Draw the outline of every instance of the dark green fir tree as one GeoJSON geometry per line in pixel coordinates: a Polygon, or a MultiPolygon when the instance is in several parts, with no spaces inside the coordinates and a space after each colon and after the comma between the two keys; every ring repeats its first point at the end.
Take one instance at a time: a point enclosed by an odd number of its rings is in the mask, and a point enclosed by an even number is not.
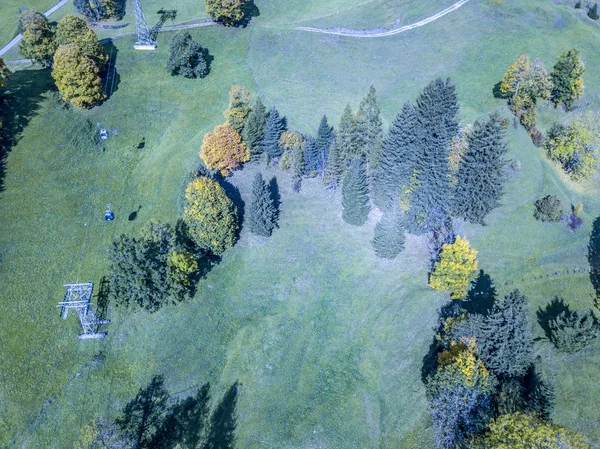
{"type": "Polygon", "coordinates": [[[507,151],[507,145],[505,139],[505,128],[499,115],[495,112],[487,120],[475,122],[473,129],[467,138],[468,148],[462,159],[457,176],[458,181],[454,194],[454,215],[462,217],[470,222],[484,224],[484,218],[492,210],[499,205],[499,200],[503,193],[503,188],[505,180],[505,167],[507,162],[504,157],[507,151]]]}
{"type": "Polygon", "coordinates": [[[369,191],[367,180],[366,165],[365,161],[363,157],[359,157],[351,162],[345,175],[343,180],[342,191],[342,202],[343,210],[342,217],[344,221],[352,225],[359,226],[363,225],[366,221],[370,210],[369,191]]]}
{"type": "Polygon", "coordinates": [[[419,135],[420,129],[415,109],[412,104],[406,103],[401,112],[397,115],[384,139],[381,153],[373,182],[373,192],[375,205],[383,210],[392,202],[397,201],[402,193],[407,196],[410,189],[410,179],[414,171],[419,149],[419,135]]]}
{"type": "Polygon", "coordinates": [[[318,149],[315,138],[311,136],[306,136],[304,147],[304,169],[306,175],[313,175],[317,173],[318,166],[319,160],[319,156],[318,149]]]}
{"type": "Polygon", "coordinates": [[[250,231],[255,234],[267,237],[271,235],[276,225],[277,211],[271,193],[269,186],[265,181],[260,173],[257,173],[253,182],[251,196],[247,214],[247,220],[250,231]]]}
{"type": "Polygon", "coordinates": [[[349,104],[347,104],[340,119],[337,131],[335,135],[335,144],[342,160],[343,169],[337,174],[341,177],[352,159],[350,152],[351,132],[352,128],[353,116],[352,110],[349,104]]]}
{"type": "Polygon", "coordinates": [[[329,152],[334,140],[334,135],[333,128],[328,123],[325,114],[322,118],[318,128],[317,137],[315,141],[317,155],[316,168],[319,175],[323,176],[327,165],[328,157],[329,152]]]}
{"type": "Polygon", "coordinates": [[[243,140],[246,144],[250,153],[251,158],[255,158],[262,153],[262,142],[265,132],[267,117],[267,113],[266,108],[258,96],[247,118],[243,129],[242,136],[243,140]]]}
{"type": "Polygon", "coordinates": [[[358,157],[365,157],[368,161],[368,121],[366,111],[360,107],[352,119],[350,131],[350,144],[348,150],[349,156],[352,160],[358,157]]]}
{"type": "Polygon", "coordinates": [[[458,134],[459,128],[458,115],[459,107],[454,84],[448,79],[444,81],[439,78],[427,85],[417,100],[417,115],[422,134],[419,144],[418,157],[416,161],[416,177],[410,199],[410,209],[408,214],[411,231],[418,233],[438,230],[446,225],[451,214],[451,188],[448,161],[451,140],[458,134]]]}
{"type": "Polygon", "coordinates": [[[264,137],[261,144],[263,152],[267,154],[270,159],[278,157],[282,154],[282,150],[279,146],[279,141],[281,134],[286,130],[285,119],[281,117],[277,110],[273,107],[271,107],[266,120],[264,137]]]}
{"type": "Polygon", "coordinates": [[[526,303],[528,299],[516,289],[502,300],[496,301],[489,315],[483,320],[480,337],[477,342],[477,352],[486,367],[500,378],[518,377],[525,374],[533,361],[532,349],[533,339],[529,323],[526,303]]]}
{"type": "Polygon", "coordinates": [[[366,117],[367,127],[367,143],[366,152],[369,156],[368,157],[370,175],[371,179],[378,165],[383,143],[383,127],[380,112],[380,108],[375,87],[371,86],[366,97],[362,101],[359,109],[363,110],[366,117]]]}
{"type": "Polygon", "coordinates": [[[387,209],[379,222],[375,225],[374,236],[372,243],[375,252],[378,257],[389,259],[393,259],[403,250],[405,241],[403,221],[403,217],[397,201],[387,209]]]}

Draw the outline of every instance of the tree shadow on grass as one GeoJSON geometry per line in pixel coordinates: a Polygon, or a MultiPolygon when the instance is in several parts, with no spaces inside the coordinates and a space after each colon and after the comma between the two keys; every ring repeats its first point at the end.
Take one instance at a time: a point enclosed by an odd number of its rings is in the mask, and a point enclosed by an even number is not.
{"type": "Polygon", "coordinates": [[[256,5],[253,0],[248,0],[245,4],[243,8],[244,18],[239,22],[238,26],[242,27],[246,27],[250,22],[252,18],[260,16],[260,10],[256,5]]]}
{"type": "Polygon", "coordinates": [[[590,267],[590,280],[596,292],[596,297],[600,296],[600,217],[598,217],[593,221],[592,229],[588,246],[588,260],[590,267]]]}
{"type": "Polygon", "coordinates": [[[4,183],[6,172],[6,156],[19,141],[22,132],[40,109],[40,104],[44,99],[43,94],[55,88],[49,70],[23,70],[13,73],[8,80],[7,85],[0,99],[0,120],[2,124],[0,131],[0,192],[5,189],[4,183]]]}
{"type": "Polygon", "coordinates": [[[109,63],[107,67],[106,72],[104,75],[104,89],[106,96],[106,100],[110,99],[115,92],[117,92],[120,84],[120,76],[117,71],[118,49],[113,43],[111,39],[104,45],[109,57],[109,63]]]}
{"type": "Polygon", "coordinates": [[[176,19],[178,10],[170,10],[162,8],[156,13],[160,15],[158,23],[150,30],[151,38],[155,39],[162,28],[167,21],[168,20],[174,21],[176,19]]]}
{"type": "Polygon", "coordinates": [[[462,304],[462,308],[469,313],[474,313],[484,315],[488,315],[494,304],[497,296],[497,293],[491,277],[482,270],[480,270],[476,279],[471,284],[471,288],[462,304]]]}
{"type": "Polygon", "coordinates": [[[235,444],[235,432],[237,424],[236,408],[237,404],[238,383],[236,382],[228,389],[223,398],[214,410],[210,420],[210,428],[204,449],[233,449],[235,444]]]}
{"type": "Polygon", "coordinates": [[[108,311],[108,307],[110,294],[110,283],[106,276],[102,276],[99,284],[96,296],[96,300],[97,306],[96,314],[100,320],[106,319],[108,311]]]}
{"type": "Polygon", "coordinates": [[[136,443],[136,447],[141,448],[150,448],[154,446],[158,433],[162,426],[162,420],[167,408],[167,402],[169,395],[164,385],[164,379],[162,375],[158,375],[153,377],[149,385],[145,388],[140,389],[135,398],[124,407],[122,415],[116,421],[116,423],[124,434],[130,435],[136,443]]]}
{"type": "Polygon", "coordinates": [[[567,305],[562,298],[556,297],[549,303],[548,303],[544,309],[540,307],[536,313],[537,319],[539,324],[542,328],[549,339],[552,335],[552,331],[549,325],[550,322],[555,320],[562,312],[571,313],[568,303],[567,305]]]}
{"type": "Polygon", "coordinates": [[[245,207],[245,203],[242,198],[239,189],[234,185],[217,173],[215,176],[215,179],[221,186],[225,191],[230,200],[233,202],[237,210],[238,218],[238,229],[236,237],[236,241],[239,237],[239,234],[244,222],[245,207]]]}
{"type": "Polygon", "coordinates": [[[273,177],[269,182],[269,188],[271,196],[272,201],[276,211],[276,216],[275,221],[277,226],[280,212],[281,198],[280,190],[277,181],[276,177],[273,177]]]}

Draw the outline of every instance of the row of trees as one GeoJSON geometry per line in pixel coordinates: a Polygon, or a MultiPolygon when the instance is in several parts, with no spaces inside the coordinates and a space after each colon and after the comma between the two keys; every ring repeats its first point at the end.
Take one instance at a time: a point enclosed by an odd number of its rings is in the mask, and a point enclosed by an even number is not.
{"type": "Polygon", "coordinates": [[[108,56],[104,48],[99,42],[96,35],[83,20],[73,15],[67,15],[60,21],[55,29],[51,28],[47,18],[36,11],[29,10],[22,13],[20,21],[23,37],[20,48],[22,55],[47,68],[52,68],[52,76],[63,100],[79,107],[85,108],[90,107],[102,101],[106,98],[102,85],[102,77],[106,72],[108,56]]]}

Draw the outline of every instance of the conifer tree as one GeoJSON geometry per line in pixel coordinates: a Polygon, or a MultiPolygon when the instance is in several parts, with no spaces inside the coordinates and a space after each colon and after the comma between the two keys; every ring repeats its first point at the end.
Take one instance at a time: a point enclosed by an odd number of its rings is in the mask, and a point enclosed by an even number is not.
{"type": "MultiPolygon", "coordinates": [[[[367,152],[368,148],[368,124],[366,112],[363,107],[359,107],[351,122],[350,135],[350,144],[348,149],[349,157],[352,159],[365,156],[368,160],[369,156],[367,152]]],[[[362,102],[360,106],[364,106],[362,102]]]]}
{"type": "Polygon", "coordinates": [[[265,181],[260,173],[257,173],[253,182],[250,202],[247,215],[249,229],[252,233],[266,237],[270,236],[276,224],[276,217],[277,213],[269,186],[265,181]]]}
{"type": "Polygon", "coordinates": [[[369,193],[366,170],[366,164],[363,156],[352,161],[344,177],[342,188],[342,203],[343,209],[342,218],[348,223],[357,226],[361,226],[366,222],[370,210],[369,193]]]}
{"type": "Polygon", "coordinates": [[[341,178],[352,158],[350,155],[350,142],[353,117],[352,109],[349,104],[347,104],[340,119],[339,125],[335,137],[335,145],[342,161],[343,169],[338,175],[341,178]]]}
{"type": "Polygon", "coordinates": [[[318,166],[318,157],[319,159],[318,149],[315,138],[311,136],[306,136],[306,141],[305,141],[303,158],[304,160],[304,166],[305,174],[309,176],[312,172],[316,173],[318,166]]]}
{"type": "Polygon", "coordinates": [[[409,190],[409,181],[414,171],[419,149],[418,143],[419,127],[415,109],[412,104],[406,103],[391,125],[383,141],[382,149],[373,183],[374,204],[382,210],[391,202],[398,200],[401,194],[409,190]]]}
{"type": "Polygon", "coordinates": [[[322,118],[318,129],[316,141],[315,140],[317,155],[317,170],[320,175],[323,176],[327,163],[329,152],[333,142],[334,136],[333,128],[328,123],[325,114],[322,118]]]}
{"type": "Polygon", "coordinates": [[[481,335],[478,341],[478,354],[487,368],[500,377],[516,377],[524,375],[533,361],[532,348],[533,340],[531,330],[529,325],[526,305],[527,299],[519,290],[515,290],[502,300],[496,301],[490,314],[484,319],[482,324],[481,335]]]}
{"type": "Polygon", "coordinates": [[[279,156],[282,154],[282,150],[279,146],[279,141],[281,134],[286,130],[284,118],[282,118],[277,110],[273,107],[271,107],[266,120],[264,136],[262,140],[262,151],[266,153],[271,159],[279,156]]]}
{"type": "Polygon", "coordinates": [[[420,140],[419,156],[416,162],[416,186],[411,194],[409,215],[411,228],[415,232],[426,232],[439,229],[446,223],[450,216],[451,208],[450,181],[448,161],[451,141],[459,132],[458,119],[459,108],[454,84],[448,79],[444,81],[439,78],[427,85],[417,100],[417,113],[419,125],[423,134],[420,140]]]}
{"type": "Polygon", "coordinates": [[[371,173],[374,173],[378,165],[383,143],[383,128],[380,113],[380,108],[375,87],[371,86],[361,105],[366,117],[367,125],[367,153],[369,156],[369,169],[371,173]]]}
{"type": "Polygon", "coordinates": [[[505,141],[505,129],[499,115],[495,112],[484,122],[476,121],[467,139],[467,150],[462,159],[457,176],[458,180],[454,195],[454,214],[474,223],[483,223],[485,216],[492,210],[499,205],[499,200],[503,192],[503,185],[505,180],[504,169],[506,162],[504,156],[507,151],[507,145],[505,141]]]}
{"type": "Polygon", "coordinates": [[[327,164],[324,176],[324,182],[327,187],[330,188],[336,189],[341,182],[341,178],[345,170],[345,165],[340,146],[337,141],[337,136],[332,145],[328,155],[327,164]]]}
{"type": "Polygon", "coordinates": [[[374,231],[374,236],[372,243],[375,252],[378,257],[389,259],[393,259],[403,250],[405,241],[404,233],[403,218],[398,203],[394,203],[384,214],[380,221],[376,225],[374,231]]]}
{"type": "Polygon", "coordinates": [[[258,96],[248,116],[242,133],[242,137],[250,152],[251,158],[254,158],[262,153],[262,142],[265,132],[267,116],[266,108],[258,96]]]}

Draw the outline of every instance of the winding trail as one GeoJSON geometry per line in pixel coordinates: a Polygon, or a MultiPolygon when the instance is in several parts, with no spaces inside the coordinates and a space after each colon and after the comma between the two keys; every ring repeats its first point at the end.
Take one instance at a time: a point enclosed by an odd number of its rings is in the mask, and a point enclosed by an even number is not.
{"type": "Polygon", "coordinates": [[[297,27],[296,30],[325,34],[330,35],[345,36],[361,38],[370,38],[391,36],[423,26],[436,20],[458,9],[470,0],[460,0],[451,6],[427,18],[412,24],[396,28],[385,30],[376,29],[366,30],[361,30],[338,28],[332,28],[326,29],[310,27],[297,27]]]}
{"type": "MultiPolygon", "coordinates": [[[[22,40],[22,34],[19,34],[14,38],[5,46],[0,50],[0,57],[7,52],[18,43],[22,40]]],[[[71,0],[62,0],[43,14],[45,17],[49,17],[52,14],[70,1],[71,0]]]]}

